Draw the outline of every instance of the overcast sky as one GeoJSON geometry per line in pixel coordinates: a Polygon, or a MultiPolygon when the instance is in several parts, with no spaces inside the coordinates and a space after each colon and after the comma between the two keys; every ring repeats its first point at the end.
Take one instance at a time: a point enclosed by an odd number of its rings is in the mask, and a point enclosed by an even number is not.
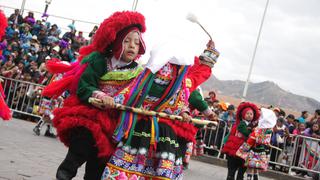
{"type": "MultiPolygon", "coordinates": [[[[188,22],[185,18],[188,12],[194,13],[211,34],[221,55],[213,71],[218,79],[227,80],[246,80],[266,0],[148,0],[139,0],[137,10],[146,16],[147,30],[144,36],[148,51],[158,42],[174,37],[178,37],[190,42],[193,48],[193,54],[198,55],[202,50],[208,40],[208,36],[195,24],[188,22]]],[[[293,93],[310,97],[320,100],[320,78],[319,74],[320,66],[319,58],[320,54],[320,19],[320,0],[270,0],[270,2],[257,52],[251,79],[252,82],[271,81],[277,83],[280,87],[293,93]]],[[[119,10],[131,10],[133,0],[91,0],[87,1],[71,0],[52,0],[47,13],[91,22],[100,23],[112,13],[119,10]]],[[[45,5],[45,0],[26,0],[26,9],[43,12],[45,5]]],[[[22,0],[0,0],[0,6],[21,7],[22,0]]],[[[49,17],[48,21],[55,22],[65,30],[71,20],[59,20],[55,18],[49,17]]],[[[75,22],[76,28],[88,32],[93,28],[92,24],[81,23],[75,22]]],[[[1,7],[7,15],[11,13],[11,9],[1,7]]],[[[148,60],[148,55],[144,55],[143,61],[148,60]]]]}

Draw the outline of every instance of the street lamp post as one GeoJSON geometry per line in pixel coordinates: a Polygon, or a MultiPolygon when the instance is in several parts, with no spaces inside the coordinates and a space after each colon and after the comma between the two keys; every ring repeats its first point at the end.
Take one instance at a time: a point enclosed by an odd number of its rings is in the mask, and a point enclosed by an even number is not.
{"type": "Polygon", "coordinates": [[[45,7],[44,14],[46,14],[49,6],[51,4],[52,0],[45,0],[46,6],[45,7]]]}
{"type": "Polygon", "coordinates": [[[269,3],[269,0],[267,0],[264,11],[260,26],[256,42],[253,54],[250,65],[249,71],[245,85],[243,92],[242,99],[242,101],[246,101],[245,100],[248,88],[249,82],[250,82],[250,78],[252,71],[255,58],[257,49],[259,42],[261,33],[267,11],[269,3]]]}
{"type": "Polygon", "coordinates": [[[138,0],[134,0],[133,3],[132,7],[132,11],[136,11],[138,3],[138,0]]]}

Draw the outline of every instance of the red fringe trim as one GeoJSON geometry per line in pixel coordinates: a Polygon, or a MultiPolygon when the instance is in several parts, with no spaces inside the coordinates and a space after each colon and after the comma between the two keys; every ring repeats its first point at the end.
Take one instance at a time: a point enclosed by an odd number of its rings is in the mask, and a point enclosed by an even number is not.
{"type": "Polygon", "coordinates": [[[65,101],[65,106],[54,111],[55,118],[53,119],[53,123],[57,130],[58,135],[60,140],[67,146],[69,146],[69,132],[72,128],[79,127],[84,127],[91,131],[96,142],[96,145],[98,149],[98,157],[110,157],[115,150],[116,146],[113,142],[112,136],[118,122],[117,119],[118,119],[117,115],[120,114],[113,111],[103,111],[96,108],[90,107],[79,103],[80,101],[74,96],[72,96],[65,101]]]}
{"type": "Polygon", "coordinates": [[[7,19],[4,14],[2,10],[0,10],[0,41],[5,34],[6,27],[8,26],[7,19]]]}
{"type": "Polygon", "coordinates": [[[67,90],[73,81],[74,80],[74,76],[67,76],[69,77],[64,77],[63,79],[56,81],[51,82],[48,86],[45,87],[42,93],[42,95],[47,97],[51,97],[55,98],[60,96],[63,92],[67,90]]]}
{"type": "Polygon", "coordinates": [[[48,60],[46,64],[46,67],[49,72],[53,74],[62,73],[66,72],[71,70],[73,66],[71,64],[67,64],[67,63],[61,61],[61,60],[55,58],[51,58],[53,59],[48,60]]]}
{"type": "Polygon", "coordinates": [[[173,129],[177,136],[186,140],[189,142],[191,142],[195,143],[195,137],[198,129],[192,124],[184,122],[168,120],[166,119],[160,119],[159,122],[162,122],[168,125],[173,129]]]}
{"type": "Polygon", "coordinates": [[[7,121],[5,120],[10,120],[12,118],[11,115],[11,111],[7,105],[4,99],[5,97],[3,89],[1,83],[0,85],[0,116],[3,120],[7,121]]]}

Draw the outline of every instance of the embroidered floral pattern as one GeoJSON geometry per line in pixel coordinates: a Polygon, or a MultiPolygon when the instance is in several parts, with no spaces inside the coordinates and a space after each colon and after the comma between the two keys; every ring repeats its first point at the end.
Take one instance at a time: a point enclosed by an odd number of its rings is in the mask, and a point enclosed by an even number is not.
{"type": "Polygon", "coordinates": [[[150,179],[151,177],[155,178],[168,179],[182,179],[182,163],[181,158],[172,160],[168,159],[169,156],[167,152],[167,159],[158,159],[157,161],[158,167],[153,165],[157,162],[154,159],[146,155],[135,155],[125,152],[122,148],[118,148],[115,153],[111,158],[104,171],[102,176],[102,180],[113,179],[120,179],[120,177],[125,178],[130,180],[132,178],[139,179],[150,179]],[[176,164],[180,162],[181,160],[181,164],[176,164]]]}

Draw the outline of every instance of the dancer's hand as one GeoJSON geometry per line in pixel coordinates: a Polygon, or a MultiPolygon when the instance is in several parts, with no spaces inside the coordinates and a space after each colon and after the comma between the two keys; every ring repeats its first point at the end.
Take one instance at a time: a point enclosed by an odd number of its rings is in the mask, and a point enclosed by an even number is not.
{"type": "Polygon", "coordinates": [[[183,119],[183,121],[187,122],[191,122],[192,118],[188,113],[184,112],[182,113],[181,114],[181,115],[183,119]]]}
{"type": "Polygon", "coordinates": [[[206,46],[208,50],[209,49],[214,49],[215,48],[215,44],[214,41],[210,40],[209,40],[206,46]]]}
{"type": "Polygon", "coordinates": [[[103,96],[101,99],[104,106],[104,108],[114,108],[115,106],[114,99],[112,97],[108,96],[103,96]]]}

